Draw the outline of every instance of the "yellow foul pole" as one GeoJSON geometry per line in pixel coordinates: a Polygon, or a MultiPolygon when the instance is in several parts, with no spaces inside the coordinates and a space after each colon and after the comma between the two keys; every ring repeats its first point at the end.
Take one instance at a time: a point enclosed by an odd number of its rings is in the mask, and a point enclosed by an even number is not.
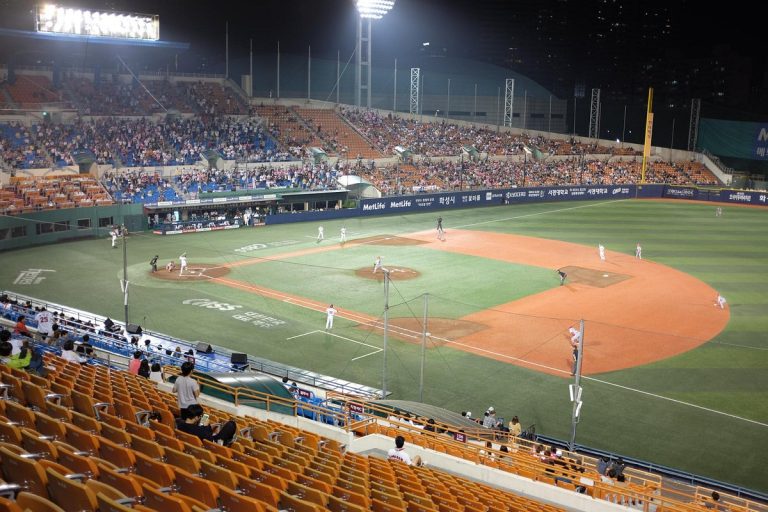
{"type": "Polygon", "coordinates": [[[647,163],[647,160],[650,155],[653,124],[653,114],[652,110],[653,96],[653,88],[649,88],[647,110],[646,124],[644,146],[641,173],[641,184],[645,184],[645,175],[647,163]]]}

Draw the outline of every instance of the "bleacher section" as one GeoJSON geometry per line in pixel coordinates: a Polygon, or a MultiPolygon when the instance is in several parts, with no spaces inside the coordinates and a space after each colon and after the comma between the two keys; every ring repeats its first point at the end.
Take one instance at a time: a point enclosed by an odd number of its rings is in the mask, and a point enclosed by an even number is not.
{"type": "Polygon", "coordinates": [[[295,112],[304,119],[315,132],[320,137],[330,146],[332,153],[351,158],[375,159],[385,156],[369,142],[334,110],[322,109],[296,108],[295,112]]]}
{"type": "Polygon", "coordinates": [[[113,200],[104,188],[94,177],[48,176],[43,179],[32,179],[20,177],[11,178],[11,182],[8,186],[0,187],[0,211],[6,214],[17,214],[25,212],[79,207],[100,206],[113,204],[113,200]]]}
{"type": "Polygon", "coordinates": [[[4,88],[18,107],[24,109],[39,108],[46,104],[62,102],[64,99],[60,93],[55,91],[51,81],[46,75],[37,75],[17,74],[14,84],[7,83],[4,88]]]}

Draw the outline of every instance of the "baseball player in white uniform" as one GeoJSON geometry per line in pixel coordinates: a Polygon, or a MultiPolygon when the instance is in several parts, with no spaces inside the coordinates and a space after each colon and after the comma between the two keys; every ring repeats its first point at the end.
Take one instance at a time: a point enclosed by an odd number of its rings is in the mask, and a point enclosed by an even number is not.
{"type": "Polygon", "coordinates": [[[718,294],[716,298],[715,306],[719,306],[722,309],[724,309],[727,302],[725,298],[719,293],[718,294]]]}
{"type": "Polygon", "coordinates": [[[642,248],[639,242],[636,245],[635,258],[640,259],[642,259],[642,248]]]}
{"type": "Polygon", "coordinates": [[[180,262],[180,268],[179,275],[183,275],[185,269],[187,269],[187,261],[186,252],[179,256],[180,262]]]}
{"type": "Polygon", "coordinates": [[[334,317],[337,312],[338,311],[334,308],[333,304],[330,304],[326,311],[327,314],[326,325],[325,329],[328,330],[333,328],[333,323],[334,317]]]}
{"type": "Polygon", "coordinates": [[[605,261],[606,260],[605,253],[605,247],[601,244],[598,245],[599,252],[599,256],[601,261],[605,261]]]}
{"type": "Polygon", "coordinates": [[[375,273],[379,270],[383,270],[382,263],[382,258],[381,256],[377,256],[374,262],[373,269],[373,273],[375,273]]]}
{"type": "Polygon", "coordinates": [[[111,244],[112,248],[116,248],[117,233],[118,232],[114,229],[109,232],[111,237],[111,244]]]}
{"type": "Polygon", "coordinates": [[[340,243],[342,243],[342,244],[346,242],[346,227],[341,227],[340,232],[340,243]]]}
{"type": "Polygon", "coordinates": [[[571,336],[571,340],[570,341],[572,346],[577,346],[579,341],[579,339],[581,334],[579,330],[573,327],[569,327],[569,332],[571,336]]]}
{"type": "Polygon", "coordinates": [[[324,230],[323,226],[319,226],[318,229],[318,234],[316,242],[318,243],[323,240],[324,240],[324,230]]]}

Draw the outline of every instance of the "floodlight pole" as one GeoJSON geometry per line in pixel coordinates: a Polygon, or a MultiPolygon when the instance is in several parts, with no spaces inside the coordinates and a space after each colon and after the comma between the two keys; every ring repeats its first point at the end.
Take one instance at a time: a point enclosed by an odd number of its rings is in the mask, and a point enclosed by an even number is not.
{"type": "Polygon", "coordinates": [[[225,79],[229,79],[229,39],[228,24],[228,20],[225,24],[225,79]]]}
{"type": "Polygon", "coordinates": [[[574,451],[576,446],[575,442],[577,427],[579,420],[580,410],[582,405],[581,396],[580,379],[582,370],[583,352],[584,328],[584,321],[583,318],[580,322],[579,336],[577,348],[578,353],[574,362],[573,374],[575,378],[573,386],[572,401],[572,411],[571,434],[569,444],[569,450],[574,451]]]}
{"type": "Polygon", "coordinates": [[[127,246],[126,229],[121,229],[122,236],[123,258],[123,280],[122,285],[124,297],[124,318],[126,329],[129,323],[129,283],[127,277],[127,246]]]}
{"type": "Polygon", "coordinates": [[[450,114],[450,98],[451,84],[451,80],[449,77],[447,80],[447,102],[446,113],[445,117],[448,118],[450,114]]]}
{"type": "Polygon", "coordinates": [[[394,62],[394,74],[393,81],[394,85],[393,92],[393,112],[397,112],[396,104],[397,106],[396,100],[397,102],[397,60],[395,57],[394,62]]]}
{"type": "Polygon", "coordinates": [[[423,403],[424,379],[425,358],[426,352],[426,346],[428,331],[428,310],[429,294],[424,294],[423,330],[422,331],[421,356],[420,361],[420,373],[419,396],[419,401],[423,403]]]}
{"type": "Polygon", "coordinates": [[[280,41],[278,41],[277,44],[277,93],[274,97],[279,100],[280,98],[280,41]]]}
{"type": "Polygon", "coordinates": [[[253,50],[252,37],[249,41],[250,48],[249,53],[249,68],[250,66],[249,72],[250,76],[249,83],[249,98],[253,98],[253,50]]]}
{"type": "Polygon", "coordinates": [[[382,376],[382,399],[386,399],[387,395],[387,360],[388,338],[389,325],[388,324],[389,294],[389,270],[382,268],[384,276],[384,306],[383,319],[384,323],[383,338],[382,376]]]}

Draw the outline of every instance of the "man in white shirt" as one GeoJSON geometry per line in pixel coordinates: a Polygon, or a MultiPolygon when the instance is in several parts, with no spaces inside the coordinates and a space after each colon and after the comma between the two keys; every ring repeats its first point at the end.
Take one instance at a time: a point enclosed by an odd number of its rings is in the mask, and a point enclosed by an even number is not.
{"type": "Polygon", "coordinates": [[[334,308],[333,304],[330,304],[328,308],[326,310],[327,316],[326,325],[325,329],[327,330],[332,329],[334,317],[337,312],[338,311],[334,308]]]}
{"type": "Polygon", "coordinates": [[[53,320],[53,315],[44,308],[42,308],[41,311],[36,314],[35,319],[37,323],[37,329],[42,339],[46,339],[52,334],[53,320]]]}
{"type": "Polygon", "coordinates": [[[395,448],[390,449],[388,453],[388,460],[397,460],[403,462],[409,466],[413,464],[411,457],[404,451],[404,444],[405,440],[403,436],[397,436],[395,440],[395,448]]]}

